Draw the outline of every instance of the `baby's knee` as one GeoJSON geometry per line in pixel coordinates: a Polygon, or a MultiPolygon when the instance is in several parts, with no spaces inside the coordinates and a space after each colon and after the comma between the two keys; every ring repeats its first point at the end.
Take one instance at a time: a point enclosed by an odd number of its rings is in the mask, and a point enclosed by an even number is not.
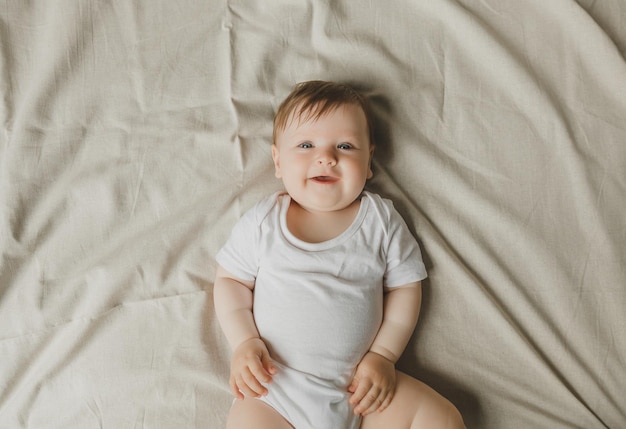
{"type": "Polygon", "coordinates": [[[465,425],[461,414],[457,408],[451,403],[448,401],[444,409],[444,413],[445,417],[444,418],[446,422],[442,427],[446,429],[465,429],[465,425]]]}
{"type": "Polygon", "coordinates": [[[413,429],[466,429],[461,414],[455,406],[447,399],[425,384],[400,372],[398,374],[398,385],[395,398],[392,402],[393,413],[403,409],[404,415],[411,416],[410,425],[407,426],[413,429]]]}
{"type": "Polygon", "coordinates": [[[411,426],[413,428],[426,428],[449,429],[465,429],[465,427],[461,413],[458,410],[452,403],[445,398],[439,395],[431,402],[431,403],[417,414],[414,423],[418,423],[411,426]]]}

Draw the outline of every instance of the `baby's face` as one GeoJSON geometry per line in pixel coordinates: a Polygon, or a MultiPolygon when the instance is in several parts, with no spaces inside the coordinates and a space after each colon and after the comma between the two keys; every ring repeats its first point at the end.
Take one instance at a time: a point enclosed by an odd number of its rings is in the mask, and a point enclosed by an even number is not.
{"type": "Polygon", "coordinates": [[[276,170],[276,177],[282,178],[285,187],[291,198],[304,208],[311,211],[331,211],[344,209],[352,204],[363,190],[366,180],[372,176],[370,165],[373,148],[369,140],[368,128],[365,115],[360,106],[348,104],[331,111],[320,118],[301,122],[294,120],[289,121],[286,128],[276,136],[276,145],[271,148],[276,170]]]}

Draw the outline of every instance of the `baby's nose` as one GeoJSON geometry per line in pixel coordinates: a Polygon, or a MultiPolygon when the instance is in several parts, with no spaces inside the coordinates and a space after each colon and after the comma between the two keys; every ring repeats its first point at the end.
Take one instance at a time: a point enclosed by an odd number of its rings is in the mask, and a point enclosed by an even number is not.
{"type": "Polygon", "coordinates": [[[322,154],[318,159],[317,161],[318,165],[322,166],[324,165],[333,166],[336,164],[336,160],[334,156],[330,154],[322,154]]]}

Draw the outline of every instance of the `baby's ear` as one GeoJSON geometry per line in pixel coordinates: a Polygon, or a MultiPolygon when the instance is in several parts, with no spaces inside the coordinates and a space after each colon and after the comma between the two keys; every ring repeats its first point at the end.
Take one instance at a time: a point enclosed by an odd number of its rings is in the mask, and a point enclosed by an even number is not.
{"type": "Polygon", "coordinates": [[[369,155],[368,171],[367,175],[367,179],[371,179],[373,176],[372,164],[374,149],[375,151],[375,146],[372,144],[370,144],[369,155]]]}
{"type": "Polygon", "coordinates": [[[275,170],[275,174],[276,178],[281,178],[282,176],[280,170],[280,160],[279,151],[275,143],[273,144],[272,145],[272,158],[274,162],[275,170]]]}

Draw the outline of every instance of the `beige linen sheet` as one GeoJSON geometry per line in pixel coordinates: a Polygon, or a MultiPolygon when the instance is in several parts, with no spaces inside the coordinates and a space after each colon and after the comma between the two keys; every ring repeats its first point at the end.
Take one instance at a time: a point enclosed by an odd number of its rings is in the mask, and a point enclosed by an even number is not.
{"type": "Polygon", "coordinates": [[[312,79],[338,80],[359,86],[372,99],[378,124],[375,172],[368,188],[392,199],[421,243],[429,272],[420,323],[398,367],[431,385],[457,405],[471,429],[626,429],[626,3],[622,0],[501,0],[274,1],[162,0],[141,1],[69,0],[5,0],[0,5],[0,429],[104,428],[135,429],[223,428],[231,398],[227,383],[230,352],[215,319],[212,292],[216,253],[243,212],[262,196],[279,189],[270,158],[271,120],[278,105],[296,82],[312,79]]]}

